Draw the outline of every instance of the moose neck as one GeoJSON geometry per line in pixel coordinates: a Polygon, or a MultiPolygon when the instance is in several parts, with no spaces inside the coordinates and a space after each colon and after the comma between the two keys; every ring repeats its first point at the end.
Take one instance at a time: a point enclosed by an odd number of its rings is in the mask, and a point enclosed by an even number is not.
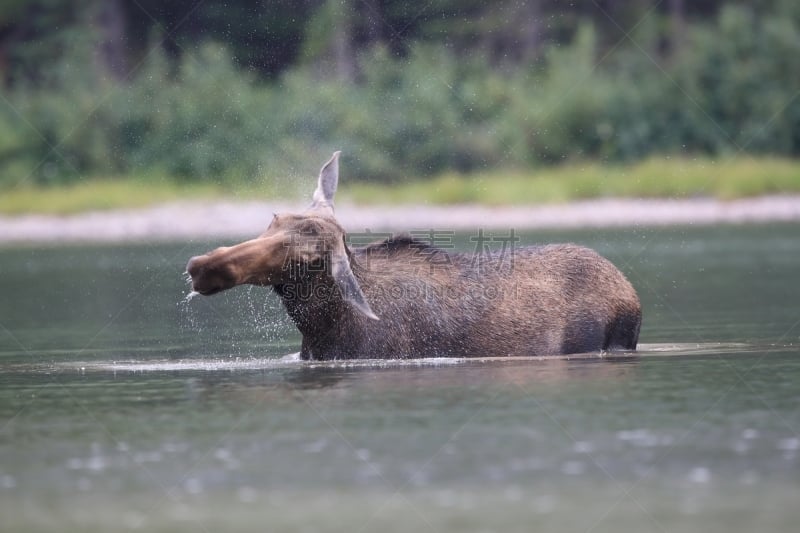
{"type": "Polygon", "coordinates": [[[303,336],[301,358],[308,359],[327,358],[347,355],[342,350],[348,351],[355,349],[359,342],[353,342],[362,337],[358,332],[364,322],[359,312],[345,302],[330,275],[324,271],[305,274],[297,280],[274,286],[274,290],[280,297],[290,317],[303,336]]]}

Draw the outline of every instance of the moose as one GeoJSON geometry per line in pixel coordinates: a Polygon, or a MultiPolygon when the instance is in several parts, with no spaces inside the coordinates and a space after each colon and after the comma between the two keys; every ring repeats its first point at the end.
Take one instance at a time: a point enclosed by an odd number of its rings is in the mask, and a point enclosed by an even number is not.
{"type": "Polygon", "coordinates": [[[360,247],[350,247],[345,231],[334,216],[334,196],[338,185],[339,151],[320,170],[311,205],[302,214],[277,213],[264,233],[257,238],[191,258],[186,268],[194,292],[207,296],[244,284],[271,286],[302,335],[300,358],[315,360],[341,359],[553,355],[636,349],[641,321],[641,306],[633,286],[613,264],[590,249],[572,244],[554,244],[468,254],[456,253],[405,233],[360,247]]]}

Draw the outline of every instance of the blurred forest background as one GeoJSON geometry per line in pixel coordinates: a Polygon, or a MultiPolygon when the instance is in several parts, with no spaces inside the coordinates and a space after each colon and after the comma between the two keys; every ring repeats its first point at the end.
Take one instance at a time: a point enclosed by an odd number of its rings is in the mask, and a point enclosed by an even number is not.
{"type": "MultiPolygon", "coordinates": [[[[345,152],[347,178],[387,184],[440,177],[444,173],[527,172],[562,163],[626,164],[655,157],[722,159],[728,157],[788,161],[800,155],[800,3],[795,0],[724,1],[720,0],[592,0],[576,2],[553,0],[434,0],[415,2],[387,0],[4,0],[0,5],[0,189],[65,184],[96,178],[127,180],[168,179],[178,183],[265,183],[317,169],[335,148],[345,152]]],[[[800,182],[795,166],[786,180],[800,182]]]]}

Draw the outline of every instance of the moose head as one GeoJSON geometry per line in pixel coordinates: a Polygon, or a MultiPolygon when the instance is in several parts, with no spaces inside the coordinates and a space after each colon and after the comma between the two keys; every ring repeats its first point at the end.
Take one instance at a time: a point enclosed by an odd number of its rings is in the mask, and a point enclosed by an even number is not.
{"type": "Polygon", "coordinates": [[[220,247],[204,255],[192,257],[186,267],[194,291],[202,295],[211,295],[244,284],[264,286],[277,286],[292,283],[309,283],[313,280],[331,284],[335,289],[334,293],[358,311],[370,318],[378,320],[367,302],[351,267],[352,255],[346,243],[346,233],[334,217],[334,197],[338,182],[338,160],[341,153],[337,151],[321,169],[311,205],[301,214],[284,213],[276,214],[265,232],[257,238],[229,247],[220,247]]]}

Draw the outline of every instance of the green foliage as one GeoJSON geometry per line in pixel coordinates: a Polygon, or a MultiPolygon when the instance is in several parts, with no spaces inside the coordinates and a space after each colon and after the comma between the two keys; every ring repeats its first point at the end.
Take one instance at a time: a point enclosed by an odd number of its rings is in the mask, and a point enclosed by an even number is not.
{"type": "Polygon", "coordinates": [[[244,179],[256,175],[260,161],[259,150],[267,139],[260,121],[269,117],[269,92],[254,89],[250,80],[235,68],[226,50],[218,46],[208,45],[186,59],[173,76],[169,75],[167,62],[156,49],[147,60],[142,72],[133,85],[117,94],[117,125],[121,140],[120,150],[124,155],[122,171],[139,171],[152,168],[182,179],[217,181],[244,179]]]}
{"type": "Polygon", "coordinates": [[[341,200],[364,204],[417,204],[421,202],[436,204],[524,205],[561,202],[602,197],[656,198],[660,197],[681,198],[709,196],[724,200],[784,192],[800,193],[800,164],[792,160],[770,158],[746,159],[741,157],[721,160],[653,157],[634,164],[600,164],[596,162],[550,166],[534,171],[490,171],[466,175],[449,172],[426,180],[412,180],[389,187],[372,183],[351,184],[340,192],[341,200]]]}
{"type": "MultiPolygon", "coordinates": [[[[5,105],[0,118],[0,184],[27,181],[41,183],[59,183],[79,179],[83,174],[108,172],[114,168],[117,155],[113,149],[113,136],[118,123],[102,97],[114,88],[107,80],[99,79],[80,62],[67,60],[53,64],[52,68],[43,73],[38,83],[19,83],[12,93],[4,95],[5,105]]],[[[63,54],[71,60],[89,55],[88,38],[65,40],[63,54]]]]}
{"type": "Polygon", "coordinates": [[[698,141],[713,150],[738,150],[761,153],[799,154],[800,150],[800,103],[797,91],[800,86],[800,67],[796,59],[800,56],[800,25],[797,18],[777,16],[757,18],[747,9],[739,7],[728,7],[723,9],[715,26],[707,28],[697,28],[691,35],[690,45],[685,51],[684,60],[676,73],[679,83],[686,88],[687,119],[706,127],[698,128],[698,141]]]}
{"type": "MultiPolygon", "coordinates": [[[[381,44],[361,50],[356,81],[344,80],[312,61],[285,72],[278,80],[266,82],[240,69],[229,48],[209,42],[171,57],[154,39],[128,80],[116,80],[98,74],[91,34],[63,37],[59,60],[33,78],[18,79],[4,90],[0,110],[0,185],[73,183],[87,176],[162,174],[181,181],[220,184],[269,183],[276,190],[294,189],[296,176],[308,177],[334,149],[344,150],[346,177],[383,182],[451,173],[483,173],[498,169],[528,169],[559,162],[626,161],[662,154],[721,156],[742,153],[800,156],[800,27],[797,10],[790,1],[782,12],[757,14],[742,6],[725,7],[711,24],[689,23],[682,46],[668,55],[659,53],[659,25],[645,23],[616,47],[604,48],[594,24],[583,22],[564,44],[548,44],[541,60],[499,65],[488,50],[464,56],[438,44],[410,44],[401,54],[381,44]]],[[[318,27],[306,49],[310,61],[324,45],[324,32],[318,27]]],[[[319,11],[317,25],[336,17],[319,11]]]]}

